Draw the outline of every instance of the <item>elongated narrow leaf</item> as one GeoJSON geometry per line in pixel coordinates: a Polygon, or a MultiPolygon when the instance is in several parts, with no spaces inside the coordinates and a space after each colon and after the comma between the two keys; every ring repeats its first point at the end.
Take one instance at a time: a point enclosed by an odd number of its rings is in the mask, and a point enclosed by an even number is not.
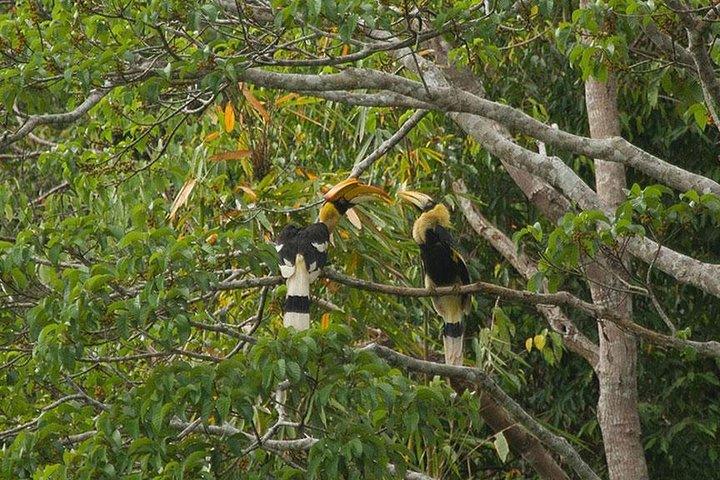
{"type": "Polygon", "coordinates": [[[225,128],[226,132],[230,132],[234,129],[235,121],[235,112],[232,105],[229,101],[226,105],[224,113],[224,120],[225,128]]]}
{"type": "Polygon", "coordinates": [[[219,137],[219,132],[211,132],[204,138],[204,142],[207,143],[209,143],[215,140],[219,137]]]}
{"type": "Polygon", "coordinates": [[[242,84],[242,92],[245,98],[251,106],[263,119],[266,123],[270,123],[270,116],[268,112],[263,105],[254,95],[248,88],[245,84],[242,84]]]}
{"type": "Polygon", "coordinates": [[[187,201],[196,183],[196,179],[194,177],[190,177],[181,188],[173,202],[168,218],[172,221],[174,220],[177,212],[187,201]]]}
{"type": "Polygon", "coordinates": [[[243,158],[248,157],[252,155],[252,150],[236,150],[234,151],[229,151],[216,154],[209,157],[209,160],[214,161],[239,160],[243,158]]]}

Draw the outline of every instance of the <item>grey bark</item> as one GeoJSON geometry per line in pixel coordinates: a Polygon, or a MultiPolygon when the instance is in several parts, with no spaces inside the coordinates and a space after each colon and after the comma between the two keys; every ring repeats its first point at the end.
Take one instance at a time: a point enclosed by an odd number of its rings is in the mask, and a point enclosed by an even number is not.
{"type": "MultiPolygon", "coordinates": [[[[602,434],[610,480],[640,480],[649,478],[643,450],[638,409],[637,374],[637,345],[635,337],[626,333],[615,324],[599,319],[599,359],[597,373],[599,382],[598,419],[602,434]]],[[[618,137],[620,133],[616,83],[612,75],[606,83],[590,78],[585,83],[586,104],[591,137],[596,138],[618,137]]],[[[621,278],[626,276],[628,266],[616,261],[615,272],[592,265],[587,270],[592,297],[597,305],[615,309],[616,313],[632,323],[632,300],[629,294],[622,292],[624,285],[621,278]]],[[[595,163],[596,189],[598,196],[604,207],[612,209],[625,199],[624,189],[626,185],[624,165],[597,159],[595,163]]],[[[611,259],[605,258],[605,265],[611,265],[611,259]]]]}

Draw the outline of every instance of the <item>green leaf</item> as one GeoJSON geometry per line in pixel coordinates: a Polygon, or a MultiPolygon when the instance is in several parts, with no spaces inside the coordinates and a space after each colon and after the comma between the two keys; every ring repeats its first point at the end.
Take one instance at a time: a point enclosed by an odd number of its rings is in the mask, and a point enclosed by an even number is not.
{"type": "Polygon", "coordinates": [[[91,292],[95,292],[102,288],[102,287],[106,285],[113,279],[113,275],[109,274],[100,274],[90,277],[85,283],[85,289],[91,292]]]}
{"type": "Polygon", "coordinates": [[[503,463],[506,462],[509,451],[509,446],[505,437],[501,431],[500,433],[496,434],[493,444],[498,456],[503,463]]]}

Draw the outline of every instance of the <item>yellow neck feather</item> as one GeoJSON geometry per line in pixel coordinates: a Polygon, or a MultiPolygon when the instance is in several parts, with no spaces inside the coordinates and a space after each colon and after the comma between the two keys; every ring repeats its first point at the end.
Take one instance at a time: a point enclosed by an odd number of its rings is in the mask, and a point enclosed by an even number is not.
{"type": "Polygon", "coordinates": [[[421,244],[425,243],[426,239],[426,232],[430,229],[434,228],[439,225],[450,229],[450,214],[447,208],[443,204],[439,204],[429,211],[422,213],[415,222],[413,226],[413,238],[416,243],[421,244]]]}
{"type": "Polygon", "coordinates": [[[339,212],[333,203],[327,201],[321,208],[319,214],[319,221],[325,224],[329,231],[333,231],[335,227],[341,216],[339,212]]]}

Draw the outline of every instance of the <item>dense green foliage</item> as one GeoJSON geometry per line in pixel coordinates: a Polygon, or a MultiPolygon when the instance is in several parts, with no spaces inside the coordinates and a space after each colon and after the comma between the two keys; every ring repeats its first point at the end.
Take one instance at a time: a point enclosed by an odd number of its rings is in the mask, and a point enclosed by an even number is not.
{"type": "MultiPolygon", "coordinates": [[[[438,358],[440,324],[427,299],[375,295],[320,279],[312,288],[315,296],[332,303],[312,305],[313,329],[297,335],[283,331],[281,319],[285,287],[217,289],[220,281],[278,274],[272,238],[288,221],[313,222],[322,189],[346,177],[353,165],[396,131],[410,113],[393,108],[357,107],[237,82],[242,69],[311,54],[338,56],[358,51],[365,27],[391,29],[401,38],[412,38],[403,2],[272,1],[278,14],[267,23],[224,21],[223,7],[214,3],[146,0],[125,5],[114,2],[31,1],[0,5],[0,96],[4,127],[16,131],[15,116],[72,111],[94,90],[114,86],[89,114],[62,128],[44,126],[0,155],[0,444],[0,478],[384,478],[388,463],[441,478],[526,478],[534,474],[480,419],[478,398],[469,392],[457,397],[444,379],[407,374],[359,348],[374,340],[419,358],[438,358]],[[288,380],[288,416],[302,427],[282,427],[273,438],[319,437],[310,450],[278,453],[254,443],[278,418],[272,402],[278,385],[288,380]],[[195,418],[210,426],[229,424],[246,433],[182,432],[195,418]],[[312,38],[310,25],[333,33],[312,38]],[[284,51],[274,46],[296,41],[284,51]]],[[[624,137],[681,167],[720,181],[716,152],[719,131],[710,124],[699,84],[672,63],[638,54],[642,23],[651,17],[663,20],[668,31],[679,28],[672,12],[650,1],[614,0],[580,10],[575,2],[539,1],[530,6],[499,0],[487,16],[478,1],[429,1],[421,6],[456,47],[450,56],[482,78],[488,96],[573,133],[587,134],[582,80],[613,71],[619,78],[624,137]],[[581,42],[583,28],[594,41],[581,42]]],[[[626,235],[646,235],[706,262],[720,262],[717,196],[670,190],[631,170],[628,199],[607,231],[595,231],[600,212],[569,213],[557,226],[540,216],[494,159],[441,112],[432,112],[397,146],[362,177],[393,192],[403,185],[429,193],[455,207],[451,181],[462,177],[486,216],[539,260],[552,287],[588,296],[578,259],[626,235]]],[[[534,309],[478,295],[468,326],[467,362],[494,374],[503,388],[540,421],[568,437],[597,472],[604,471],[602,441],[594,411],[598,393],[591,366],[567,350],[534,309]]],[[[651,478],[704,478],[720,469],[718,386],[720,363],[704,356],[642,344],[639,378],[643,432],[651,478]]],[[[331,249],[332,267],[353,276],[395,285],[422,285],[417,248],[409,234],[415,213],[397,203],[361,209],[362,230],[343,219],[331,249]]],[[[653,271],[651,288],[684,337],[710,339],[720,337],[720,300],[653,271]]],[[[519,289],[538,287],[539,278],[526,283],[492,247],[482,242],[455,209],[455,236],[467,256],[471,277],[519,289]]],[[[667,329],[648,297],[637,297],[635,322],[660,331],[667,329]]],[[[592,160],[553,151],[592,185],[592,160]]],[[[380,52],[354,65],[395,71],[390,54],[380,52]]],[[[567,311],[589,338],[597,336],[594,319],[567,311]]],[[[645,286],[647,266],[638,263],[634,283],[645,286]]],[[[297,67],[291,71],[331,73],[335,67],[297,67]]]]}

